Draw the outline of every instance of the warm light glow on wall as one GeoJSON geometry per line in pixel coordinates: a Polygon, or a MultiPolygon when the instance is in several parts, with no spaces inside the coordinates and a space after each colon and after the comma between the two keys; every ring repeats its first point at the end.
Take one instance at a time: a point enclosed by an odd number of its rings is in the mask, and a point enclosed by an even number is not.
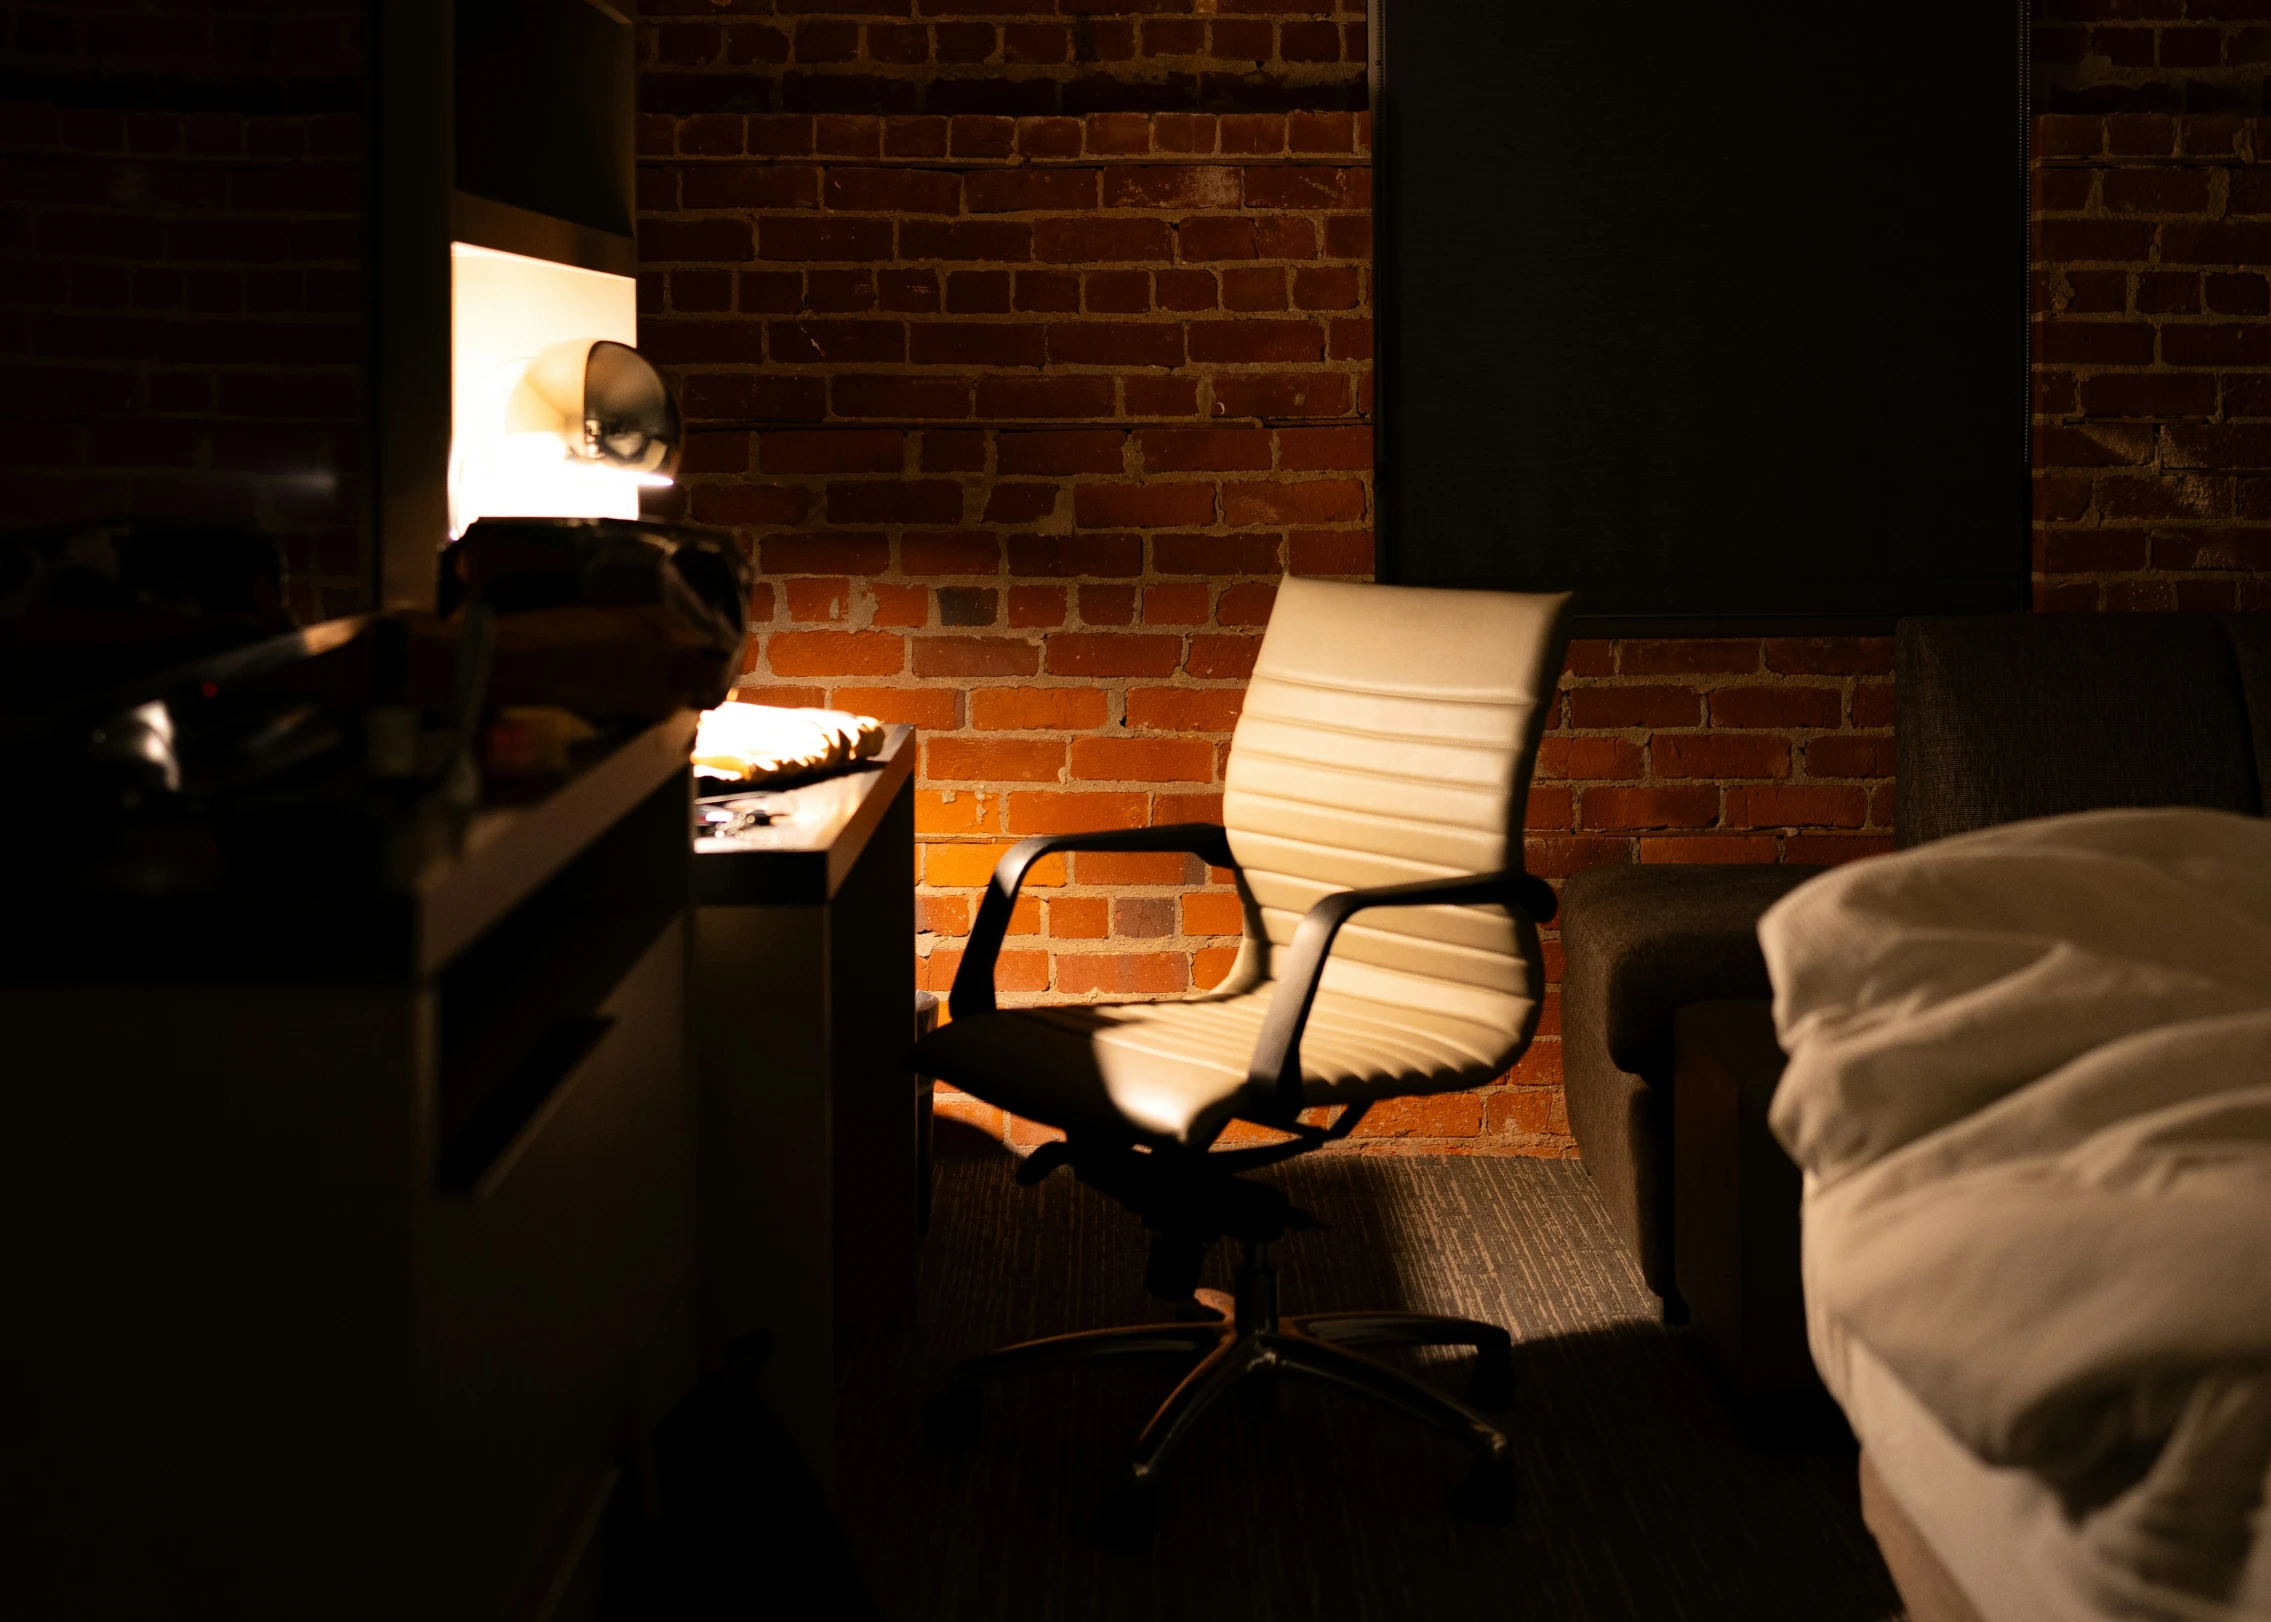
{"type": "Polygon", "coordinates": [[[481,516],[563,516],[636,518],[641,485],[668,481],[582,461],[571,456],[568,435],[581,432],[580,405],[569,396],[582,385],[579,365],[571,382],[549,378],[558,360],[602,339],[636,345],[635,281],[624,277],[454,242],[453,247],[453,436],[450,472],[451,532],[454,538],[481,516]]]}

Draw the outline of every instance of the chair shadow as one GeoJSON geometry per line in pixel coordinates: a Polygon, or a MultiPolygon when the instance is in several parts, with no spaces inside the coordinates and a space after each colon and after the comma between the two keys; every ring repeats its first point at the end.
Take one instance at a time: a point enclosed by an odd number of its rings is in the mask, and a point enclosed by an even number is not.
{"type": "MultiPolygon", "coordinates": [[[[1091,1538],[1092,1514],[1146,1416],[1180,1375],[1173,1366],[1097,1367],[1010,1383],[990,1394],[980,1444],[964,1455],[924,1449],[918,1408],[957,1359],[1018,1339],[1170,1315],[1140,1289],[1145,1236],[1135,1219],[1063,1174],[1020,1189],[1007,1153],[939,1157],[935,1226],[926,1244],[917,1328],[861,1343],[847,1361],[837,1500],[870,1587],[891,1618],[1146,1618],[1786,1618],[1796,1622],[1885,1622],[1901,1605],[1861,1520],[1850,1450],[1753,1450],[1680,1331],[1664,1329],[1574,1165],[1318,1155],[1271,1173],[1327,1226],[1291,1236],[1279,1252],[1286,1312],[1365,1308],[1453,1312],[1504,1324],[1516,1333],[1517,1390],[1507,1423],[1523,1487],[1514,1519],[1498,1526],[1461,1520],[1451,1506],[1468,1464],[1457,1443],[1341,1391],[1288,1381],[1211,1414],[1163,1489],[1159,1535],[1148,1559],[1109,1553],[1091,1538]]],[[[1464,1397],[1464,1358],[1430,1353],[1408,1364],[1464,1397]]],[[[1227,1281],[1229,1256],[1218,1253],[1209,1282],[1227,1281]]]]}

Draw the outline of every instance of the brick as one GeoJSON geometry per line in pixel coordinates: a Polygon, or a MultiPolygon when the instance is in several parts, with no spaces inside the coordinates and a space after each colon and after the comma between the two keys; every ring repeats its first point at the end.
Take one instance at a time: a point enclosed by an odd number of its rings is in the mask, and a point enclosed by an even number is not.
{"type": "Polygon", "coordinates": [[[1323,354],[1322,329],[1314,322],[1298,320],[1246,320],[1192,321],[1187,329],[1191,359],[1204,362],[1257,363],[1322,360],[1323,354]]]}
{"type": "Polygon", "coordinates": [[[1636,780],[1646,774],[1646,761],[1640,746],[1621,738],[1547,737],[1541,741],[1535,766],[1539,778],[1580,781],[1636,780]]]}
{"type": "Polygon", "coordinates": [[[966,206],[972,214],[988,213],[1094,209],[1098,203],[1099,177],[1095,170],[1018,170],[972,173],[962,184],[966,206]]]}
{"type": "Polygon", "coordinates": [[[912,530],[903,536],[900,543],[900,565],[903,573],[913,576],[961,576],[997,574],[1001,566],[1001,545],[996,535],[972,531],[925,532],[912,530]]]}
{"type": "MultiPolygon", "coordinates": [[[[987,885],[999,860],[1006,855],[1010,845],[1000,842],[978,843],[928,843],[923,848],[923,871],[925,883],[944,888],[978,888],[987,885]]],[[[1066,857],[1052,854],[1032,864],[1023,883],[1030,888],[1059,888],[1067,883],[1066,857]]]]}
{"type": "Polygon", "coordinates": [[[1108,719],[1107,694],[1100,688],[991,688],[975,690],[970,696],[972,726],[985,730],[1032,730],[1085,731],[1105,725],[1108,719]]]}
{"type": "Polygon", "coordinates": [[[1691,727],[1699,724],[1701,716],[1700,695],[1691,689],[1660,686],[1578,688],[1570,694],[1571,724],[1584,729],[1691,727]]]}
{"type": "Polygon", "coordinates": [[[1336,417],[1348,415],[1351,397],[1348,378],[1337,373],[1304,372],[1216,376],[1212,384],[1220,414],[1235,417],[1281,418],[1294,417],[1336,417]]]}
{"type": "MultiPolygon", "coordinates": [[[[968,933],[971,913],[967,898],[956,896],[917,896],[917,932],[962,937],[968,933]]],[[[962,796],[963,803],[970,803],[970,797],[962,796]]]]}
{"type": "MultiPolygon", "coordinates": [[[[1026,223],[997,220],[931,220],[912,218],[898,222],[899,258],[909,260],[1023,262],[1032,258],[1032,227],[1026,223]]],[[[879,252],[865,257],[890,259],[890,251],[887,245],[879,252]]]]}
{"type": "Polygon", "coordinates": [[[1159,677],[1173,674],[1178,669],[1183,653],[1182,637],[1171,635],[1105,632],[1067,633],[1046,637],[1047,665],[1050,674],[1101,677],[1159,677]]]}
{"type": "Polygon", "coordinates": [[[1034,643],[1018,638],[966,636],[929,636],[913,639],[912,670],[917,677],[998,677],[1031,676],[1039,672],[1040,650],[1034,643]]]}
{"type": "MultiPolygon", "coordinates": [[[[999,615],[999,592],[990,588],[962,587],[942,587],[936,593],[940,625],[959,627],[986,627],[995,624],[999,615]]],[[[906,588],[919,593],[923,588],[906,588]]]]}
{"type": "Polygon", "coordinates": [[[1067,593],[1062,587],[1019,586],[1011,588],[1008,598],[1008,622],[1014,628],[1057,628],[1064,624],[1067,614],[1067,593]]]}
{"type": "Polygon", "coordinates": [[[978,412],[989,418],[1012,421],[1052,418],[1105,417],[1113,413],[1115,388],[1109,376],[1019,377],[984,377],[977,385],[978,412]]]}
{"type": "Polygon", "coordinates": [[[1702,673],[1719,674],[1749,674],[1759,669],[1760,643],[1749,639],[1721,640],[1628,640],[1621,645],[1619,670],[1626,675],[1656,675],[1702,673]]]}
{"type": "Polygon", "coordinates": [[[1890,738],[1845,735],[1814,739],[1805,746],[1805,768],[1809,777],[1826,778],[1855,777],[1889,777],[1894,771],[1893,743],[1890,738]]]}
{"type": "Polygon", "coordinates": [[[1763,735],[1723,732],[1695,734],[1663,733],[1654,738],[1650,758],[1657,778],[1784,778],[1790,774],[1790,746],[1780,738],[1763,735]]]}
{"type": "Polygon", "coordinates": [[[989,495],[984,514],[985,521],[1004,524],[1030,523],[1050,517],[1058,506],[1059,490],[1053,484],[997,484],[989,495]]]}
{"type": "Polygon", "coordinates": [[[1373,464],[1373,433],[1369,426],[1357,427],[1286,428],[1278,431],[1279,467],[1285,471],[1318,471],[1369,470],[1373,464]]]}
{"type": "Polygon", "coordinates": [[[1833,727],[1839,724],[1842,709],[1840,694],[1831,688],[1783,686],[1717,688],[1710,696],[1710,719],[1713,726],[1762,728],[1833,727]]]}
{"type": "Polygon", "coordinates": [[[931,430],[923,434],[921,449],[922,470],[926,472],[983,472],[987,463],[987,436],[984,432],[931,430]]]}
{"type": "Polygon", "coordinates": [[[1190,675],[1201,680],[1244,680],[1251,676],[1261,640],[1255,637],[1222,635],[1196,635],[1191,638],[1183,669],[1190,675]]]}
{"type": "Polygon", "coordinates": [[[1059,954],[1055,960],[1056,989],[1064,995],[1156,995],[1186,990],[1189,984],[1189,960],[1180,953],[1080,953],[1059,954]]]}
{"type": "Polygon", "coordinates": [[[1066,745],[1060,740],[931,738],[924,743],[923,766],[926,781],[1012,781],[1056,783],[1063,777],[1066,761],[1066,745]]]}
{"type": "Polygon", "coordinates": [[[1071,744],[1070,767],[1074,779],[1136,783],[1209,782],[1214,778],[1215,749],[1206,740],[1171,738],[1100,738],[1078,738],[1071,744]]]}
{"type": "Polygon", "coordinates": [[[1124,469],[1126,434],[1113,430],[1070,430],[1035,433],[1004,433],[998,440],[999,470],[1005,474],[1041,474],[1120,473],[1124,469]]]}
{"type": "Polygon", "coordinates": [[[1842,786],[1784,785],[1771,787],[1730,787],[1727,791],[1727,825],[1734,828],[1791,827],[1861,827],[1867,821],[1867,798],[1860,788],[1842,786]]]}
{"type": "Polygon", "coordinates": [[[1543,832],[1560,832],[1573,828],[1575,817],[1575,795],[1570,788],[1534,783],[1529,791],[1523,815],[1523,825],[1526,831],[1543,832]]]}
{"type": "Polygon", "coordinates": [[[1037,220],[1032,227],[1033,257],[1044,262],[1092,264],[1169,260],[1173,257],[1172,242],[1165,222],[1144,219],[1060,217],[1037,220]]]}
{"type": "Polygon", "coordinates": [[[1765,649],[1767,669],[1781,674],[1870,675],[1890,674],[1894,666],[1894,643],[1891,637],[1836,637],[1828,638],[1783,638],[1768,640],[1765,649]]]}
{"type": "Polygon", "coordinates": [[[1081,322],[1052,324],[1047,330],[1047,358],[1056,364],[1173,367],[1184,363],[1184,334],[1181,325],[1170,322],[1081,322]]]}
{"type": "Polygon", "coordinates": [[[1139,436],[1144,469],[1148,472],[1266,470],[1272,465],[1271,433],[1264,428],[1244,429],[1149,429],[1139,436]]]}
{"type": "Polygon", "coordinates": [[[863,575],[881,573],[889,567],[890,549],[886,536],[858,533],[778,534],[764,538],[759,545],[759,566],[766,574],[779,575],[802,573],[863,575]]]}
{"type": "Polygon", "coordinates": [[[1224,484],[1222,493],[1225,520],[1234,525],[1357,522],[1365,517],[1365,487],[1356,481],[1320,479],[1297,482],[1244,482],[1224,484]]]}
{"type": "Polygon", "coordinates": [[[1243,574],[1277,575],[1281,566],[1279,537],[1263,535],[1185,535],[1161,534],[1151,540],[1152,566],[1159,574],[1224,576],[1243,574]]]}
{"type": "Polygon", "coordinates": [[[1355,1139],[1404,1138],[1441,1139],[1471,1139],[1481,1135],[1483,1120],[1483,1104],[1479,1095],[1469,1092],[1455,1092],[1390,1098],[1374,1104],[1350,1135],[1355,1139]]]}
{"type": "Polygon", "coordinates": [[[1082,280],[1082,308],[1091,313],[1146,314],[1151,310],[1151,278],[1149,273],[1138,270],[1089,272],[1082,280]]]}
{"type": "Polygon", "coordinates": [[[1035,791],[1016,791],[1009,796],[1007,824],[1010,833],[1020,836],[1144,826],[1147,818],[1148,796],[1142,793],[1106,791],[1035,791]]]}
{"type": "Polygon", "coordinates": [[[1091,534],[1072,536],[1016,535],[1009,540],[1010,573],[1020,577],[1068,578],[1077,576],[1128,577],[1141,572],[1142,537],[1130,534],[1091,534]]]}
{"type": "Polygon", "coordinates": [[[1199,380],[1194,377],[1128,376],[1121,380],[1125,413],[1132,417],[1167,417],[1196,415],[1199,410],[1199,380]]]}
{"type": "Polygon", "coordinates": [[[1220,121],[1220,147],[1224,153],[1257,154],[1272,154],[1284,151],[1287,137],[1287,121],[1283,116],[1274,114],[1238,113],[1223,115],[1220,121]]]}
{"type": "Polygon", "coordinates": [[[1173,164],[1113,167],[1103,172],[1101,194],[1107,208],[1188,210],[1214,208],[1236,209],[1240,203],[1240,171],[1224,166],[1173,164]]]}
{"type": "Polygon", "coordinates": [[[1658,863],[1731,865],[1772,864],[1777,856],[1775,841],[1771,836],[1746,835],[1661,835],[1641,837],[1637,857],[1642,864],[1658,863]]]}
{"type": "Polygon", "coordinates": [[[950,730],[959,725],[960,694],[949,690],[884,687],[836,687],[829,694],[829,706],[869,715],[884,722],[909,724],[926,730],[950,730]]]}
{"type": "Polygon", "coordinates": [[[781,583],[791,621],[826,624],[846,619],[850,598],[850,581],[844,578],[792,578],[781,583]]]}
{"type": "Polygon", "coordinates": [[[1082,885],[1187,885],[1200,881],[1202,865],[1195,856],[1176,852],[1140,852],[1136,853],[1082,852],[1076,857],[1075,876],[1082,885]]]}
{"type": "Polygon", "coordinates": [[[1227,268],[1219,273],[1220,301],[1224,309],[1242,312],[1284,311],[1289,307],[1285,269],[1277,266],[1239,266],[1227,268]]]}
{"type": "Polygon", "coordinates": [[[1090,585],[1082,585],[1078,590],[1079,615],[1084,624],[1091,627],[1132,625],[1135,621],[1137,601],[1136,588],[1125,585],[1090,585]]]}
{"type": "Polygon", "coordinates": [[[772,475],[850,472],[900,472],[904,461],[904,435],[896,430],[833,430],[829,431],[767,431],[758,436],[759,470],[772,475]]]}
{"type": "Polygon", "coordinates": [[[951,523],[962,519],[963,487],[957,482],[946,480],[879,480],[863,482],[831,482],[827,487],[828,518],[831,523],[951,523]]]}
{"type": "Polygon", "coordinates": [[[814,504],[814,493],[801,487],[749,485],[703,485],[690,492],[693,515],[700,522],[725,525],[790,524],[805,522],[814,504]]]}
{"type": "Polygon", "coordinates": [[[1369,532],[1298,530],[1287,537],[1287,572],[1298,575],[1372,577],[1375,563],[1374,539],[1369,532]]]}
{"type": "Polygon", "coordinates": [[[1128,726],[1148,730],[1221,734],[1229,732],[1235,725],[1243,700],[1242,691],[1167,687],[1130,688],[1124,700],[1128,726]]]}
{"type": "Polygon", "coordinates": [[[1243,904],[1236,892],[1206,891],[1180,897],[1181,933],[1194,936],[1225,935],[1242,935],[1245,929],[1243,904]]]}
{"type": "Polygon", "coordinates": [[[1831,865],[1890,853],[1895,847],[1891,835],[1841,835],[1814,833],[1796,833],[1784,839],[1784,859],[1791,863],[1831,865]]]}
{"type": "Polygon", "coordinates": [[[869,632],[812,631],[776,633],[766,641],[765,652],[769,667],[775,674],[791,676],[873,675],[897,674],[904,667],[907,649],[899,636],[869,632]]]}
{"type": "Polygon", "coordinates": [[[1185,626],[1206,624],[1211,612],[1208,587],[1202,584],[1179,583],[1152,586],[1145,589],[1142,598],[1142,619],[1145,624],[1156,626],[1185,626]]]}
{"type": "Polygon", "coordinates": [[[1216,622],[1225,627],[1249,626],[1260,627],[1267,624],[1272,614],[1277,593],[1277,585],[1250,582],[1225,585],[1216,607],[1216,622]]]}
{"type": "Polygon", "coordinates": [[[837,414],[852,417],[963,419],[971,415],[971,389],[968,381],[878,374],[850,374],[830,378],[827,392],[837,414]]]}
{"type": "Polygon", "coordinates": [[[1085,528],[1127,527],[1144,528],[1184,525],[1207,525],[1215,522],[1216,491],[1209,483],[1171,483],[1142,485],[1081,485],[1074,490],[1075,522],[1085,528]]]}
{"type": "Polygon", "coordinates": [[[973,366],[1040,367],[1048,357],[1044,332],[1029,326],[1006,323],[927,322],[916,324],[910,331],[907,358],[915,364],[973,366]]]}
{"type": "Polygon", "coordinates": [[[1022,312],[1076,312],[1080,307],[1081,279],[1076,273],[1067,272],[1019,271],[1016,276],[1015,307],[1022,312]]]}
{"type": "Polygon", "coordinates": [[[1050,899],[1048,906],[1048,932],[1053,938],[1074,939],[1102,939],[1111,933],[1110,899],[1102,897],[1059,897],[1050,899]]]}
{"type": "Polygon", "coordinates": [[[1713,826],[1719,818],[1719,790],[1713,786],[1685,787],[1594,787],[1586,790],[1579,805],[1582,824],[1589,829],[1697,828],[1713,826]]]}
{"type": "MultiPolygon", "coordinates": [[[[890,221],[849,218],[805,218],[794,216],[766,216],[758,222],[758,257],[774,261],[825,261],[857,263],[891,259],[893,227],[890,221]]],[[[748,259],[746,250],[734,254],[713,252],[698,257],[748,259]]],[[[705,228],[737,225],[729,221],[700,222],[705,228]]],[[[657,255],[653,257],[697,257],[693,255],[657,255]]],[[[642,233],[642,257],[648,256],[642,233]]]]}

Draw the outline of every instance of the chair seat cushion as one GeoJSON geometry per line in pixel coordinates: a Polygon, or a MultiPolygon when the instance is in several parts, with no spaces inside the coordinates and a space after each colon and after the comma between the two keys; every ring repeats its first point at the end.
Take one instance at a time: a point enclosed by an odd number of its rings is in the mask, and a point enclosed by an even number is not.
{"type": "MultiPolygon", "coordinates": [[[[998,1011],[957,1020],[919,1045],[914,1067],[1020,1116],[1069,1131],[1100,1132],[1186,1146],[1204,1146],[1237,1112],[1255,1043],[1276,988],[1266,981],[1251,989],[1192,999],[1061,1006],[998,1011]]],[[[1316,1105],[1479,1087],[1505,1070],[1526,1036],[1433,1011],[1390,1005],[1326,989],[1316,999],[1301,1045],[1305,1096],[1316,1105]]]]}

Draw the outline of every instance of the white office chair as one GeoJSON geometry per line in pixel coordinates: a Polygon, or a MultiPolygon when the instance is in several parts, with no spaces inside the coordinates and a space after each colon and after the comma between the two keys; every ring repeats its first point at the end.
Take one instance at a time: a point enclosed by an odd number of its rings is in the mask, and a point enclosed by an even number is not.
{"type": "Polygon", "coordinates": [[[1353,1349],[1366,1343],[1473,1345],[1477,1401],[1500,1401],[1511,1378],[1511,1339],[1497,1326],[1418,1313],[1349,1313],[1280,1320],[1270,1247],[1289,1228],[1312,1225],[1275,1187],[1235,1176],[1345,1136],[1375,1100],[1477,1087],[1504,1073],[1533,1036],[1543,993],[1536,925],[1555,913],[1551,888],[1522,872],[1522,820],[1534,754],[1564,655],[1567,598],[1286,580],[1264,639],[1227,765],[1224,823],[1049,836],[1018,843],[995,870],[951,993],[952,1023],[919,1045],[917,1069],[1068,1136],[1028,1158],[1020,1177],[1035,1182],[1062,1164],[1140,1214],[1153,1235],[1146,1287],[1202,1320],[1098,1330],[1014,1346],[961,1365],[926,1414],[934,1442],[974,1440],[985,1380],[1098,1356],[1183,1356],[1196,1364],[1145,1429],[1099,1529],[1109,1542],[1146,1542],[1159,1470],[1198,1414],[1246,1376],[1286,1371],[1350,1387],[1461,1435],[1479,1455],[1467,1500],[1478,1514],[1507,1513],[1513,1486],[1506,1436],[1484,1413],[1353,1349]],[[992,975],[1021,881],[1037,859],[1059,851],[1189,850],[1238,875],[1246,938],[1227,981],[1211,993],[1180,999],[999,1010],[992,975]],[[1235,1298],[1196,1289],[1205,1249],[1226,1235],[1242,1242],[1235,1298]],[[1242,1151],[1209,1151],[1234,1116],[1294,1134],[1288,1142],[1242,1151]],[[1316,1106],[1340,1107],[1327,1126],[1298,1119],[1316,1106]]]}

